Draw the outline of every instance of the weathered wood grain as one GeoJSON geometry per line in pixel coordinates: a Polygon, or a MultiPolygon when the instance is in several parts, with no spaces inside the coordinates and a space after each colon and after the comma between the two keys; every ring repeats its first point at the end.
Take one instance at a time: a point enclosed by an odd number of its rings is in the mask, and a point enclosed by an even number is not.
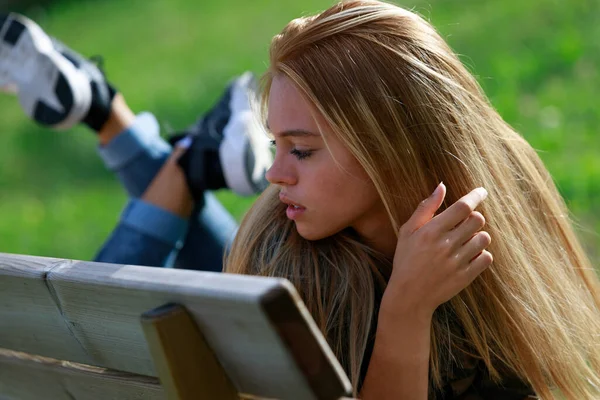
{"type": "Polygon", "coordinates": [[[25,261],[20,256],[0,255],[0,287],[18,294],[20,301],[5,303],[6,297],[0,290],[0,316],[16,315],[18,319],[3,321],[0,346],[142,375],[157,376],[139,320],[142,313],[167,303],[177,303],[185,306],[237,389],[241,392],[257,396],[292,399],[336,398],[349,388],[349,382],[294,289],[287,280],[157,268],[30,258],[25,261]],[[293,307],[273,308],[273,293],[285,293],[293,307]],[[292,323],[281,315],[293,312],[292,323]],[[47,331],[35,325],[45,320],[47,331]],[[23,335],[31,336],[26,342],[19,338],[23,335]]]}
{"type": "Polygon", "coordinates": [[[142,315],[142,325],[152,357],[162,385],[169,400],[187,400],[206,399],[239,400],[238,392],[229,379],[226,372],[220,364],[188,312],[182,305],[168,304],[142,315]]]}
{"type": "Polygon", "coordinates": [[[13,400],[38,400],[43,399],[58,400],[167,400],[164,391],[156,378],[136,375],[42,357],[0,349],[0,399],[13,400]]]}
{"type": "Polygon", "coordinates": [[[54,268],[70,263],[70,261],[48,258],[21,256],[5,254],[0,254],[0,347],[42,355],[52,355],[55,348],[61,348],[61,356],[69,360],[90,364],[92,361],[71,333],[70,326],[63,316],[52,293],[48,288],[47,275],[54,268]]]}

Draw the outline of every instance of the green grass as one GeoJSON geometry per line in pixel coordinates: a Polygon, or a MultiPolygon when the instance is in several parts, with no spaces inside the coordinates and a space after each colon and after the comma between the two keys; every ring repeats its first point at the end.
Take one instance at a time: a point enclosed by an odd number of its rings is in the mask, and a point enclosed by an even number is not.
{"type": "MultiPolygon", "coordinates": [[[[408,0],[400,4],[414,9],[429,18],[478,78],[500,113],[538,149],[574,215],[581,223],[582,236],[593,257],[598,257],[600,222],[600,110],[597,106],[596,90],[600,85],[600,26],[595,19],[600,13],[599,3],[594,0],[562,1],[554,0],[507,0],[503,1],[447,0],[430,1],[408,0]]],[[[47,31],[84,55],[103,54],[108,76],[125,95],[131,107],[136,111],[149,110],[155,113],[166,132],[186,127],[215,100],[230,77],[248,69],[260,73],[266,66],[269,41],[290,19],[326,8],[331,1],[232,0],[214,1],[176,0],[64,0],[24,10],[47,31]]],[[[13,96],[0,95],[0,251],[81,259],[90,259],[111,230],[126,199],[111,172],[105,170],[95,153],[94,137],[83,128],[57,133],[36,126],[25,117],[13,96]]],[[[238,218],[252,201],[221,192],[217,195],[238,218]]]]}

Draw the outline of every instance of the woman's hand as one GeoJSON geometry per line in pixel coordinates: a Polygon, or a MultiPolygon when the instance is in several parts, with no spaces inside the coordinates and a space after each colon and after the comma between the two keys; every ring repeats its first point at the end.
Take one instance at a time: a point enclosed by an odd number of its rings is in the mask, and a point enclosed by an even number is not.
{"type": "Polygon", "coordinates": [[[443,202],[446,194],[446,187],[441,182],[432,195],[421,203],[409,220],[401,227],[393,262],[393,270],[382,303],[382,308],[396,316],[409,315],[430,318],[437,307],[457,294],[467,286],[493,262],[492,254],[485,250],[489,246],[491,239],[488,233],[480,230],[485,226],[485,218],[474,209],[488,196],[484,188],[477,188],[463,197],[439,215],[433,216],[443,202]]]}
{"type": "Polygon", "coordinates": [[[490,235],[481,231],[485,223],[483,216],[474,210],[488,195],[482,188],[476,189],[456,202],[445,211],[434,217],[445,197],[446,187],[441,183],[433,194],[421,203],[412,216],[400,229],[393,265],[393,270],[382,300],[379,312],[375,343],[361,394],[363,399],[427,399],[429,383],[428,376],[430,351],[431,319],[436,308],[454,296],[471,283],[492,261],[492,255],[484,249],[491,243],[490,235]]]}

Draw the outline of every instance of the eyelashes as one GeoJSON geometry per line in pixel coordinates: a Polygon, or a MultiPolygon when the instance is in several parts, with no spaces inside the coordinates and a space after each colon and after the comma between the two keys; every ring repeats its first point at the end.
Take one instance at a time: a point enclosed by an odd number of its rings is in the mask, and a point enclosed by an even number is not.
{"type": "MultiPolygon", "coordinates": [[[[304,160],[311,156],[312,155],[312,151],[308,150],[299,150],[295,148],[294,148],[290,150],[290,154],[294,155],[298,160],[304,160]]],[[[270,140],[271,146],[275,147],[276,143],[275,140],[270,140]]]]}
{"type": "Polygon", "coordinates": [[[294,155],[299,160],[303,160],[309,157],[312,153],[312,151],[301,151],[296,149],[292,149],[290,152],[290,154],[294,155]]]}

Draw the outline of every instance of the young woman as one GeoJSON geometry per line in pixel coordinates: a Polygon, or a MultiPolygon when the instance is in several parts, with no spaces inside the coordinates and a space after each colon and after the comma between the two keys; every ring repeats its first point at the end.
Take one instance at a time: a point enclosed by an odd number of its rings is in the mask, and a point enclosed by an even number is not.
{"type": "MultiPolygon", "coordinates": [[[[550,399],[557,390],[569,398],[598,398],[600,359],[598,344],[600,335],[598,281],[566,218],[567,211],[538,155],[491,107],[476,82],[428,22],[403,9],[375,1],[340,2],[322,14],[292,21],[272,42],[270,67],[265,80],[263,110],[275,143],[276,159],[267,176],[271,184],[243,220],[225,264],[226,272],[287,277],[294,283],[353,382],[355,394],[367,399],[479,398],[484,399],[521,399],[534,394],[550,399]]],[[[158,171],[151,183],[126,169],[119,170],[122,180],[138,186],[141,198],[127,212],[101,254],[111,254],[110,261],[119,262],[152,247],[158,253],[152,258],[161,262],[177,247],[174,239],[155,247],[156,236],[180,237],[199,195],[190,166],[179,160],[191,151],[180,145],[167,160],[168,150],[164,148],[151,170],[158,171]],[[125,233],[134,243],[126,251],[121,244],[125,233]]],[[[88,104],[74,121],[93,122],[105,150],[131,136],[136,146],[110,150],[125,161],[140,155],[153,160],[159,136],[142,134],[147,130],[115,94],[100,116],[88,104]]],[[[78,76],[55,52],[32,51],[38,58],[51,63],[76,88],[78,76]]],[[[21,84],[18,96],[40,97],[38,88],[49,85],[21,84]]],[[[4,33],[12,29],[11,19],[0,20],[4,33]]],[[[194,157],[206,158],[199,150],[194,157]]]]}
{"type": "Polygon", "coordinates": [[[276,147],[276,158],[266,177],[273,184],[263,193],[242,222],[226,264],[227,272],[287,277],[294,283],[354,383],[355,391],[365,398],[424,399],[436,393],[443,398],[522,398],[535,393],[542,398],[552,398],[558,392],[570,399],[591,399],[600,397],[600,299],[597,277],[574,233],[564,204],[536,152],[495,111],[472,76],[431,25],[417,15],[396,6],[372,0],[344,1],[317,15],[293,20],[274,38],[270,51],[270,66],[265,78],[263,110],[276,147]],[[486,194],[477,190],[459,201],[462,195],[482,186],[490,193],[477,214],[471,211],[486,194]],[[416,206],[437,186],[434,194],[411,216],[416,206]],[[452,205],[432,219],[439,206],[452,205]],[[485,216],[487,233],[477,232],[483,225],[485,216]]]}

